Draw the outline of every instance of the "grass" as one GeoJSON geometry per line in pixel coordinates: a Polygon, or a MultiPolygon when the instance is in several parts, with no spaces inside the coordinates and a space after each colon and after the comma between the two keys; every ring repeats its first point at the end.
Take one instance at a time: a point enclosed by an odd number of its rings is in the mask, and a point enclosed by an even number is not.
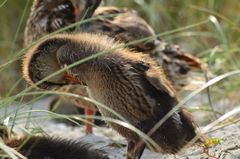
{"type": "MultiPolygon", "coordinates": [[[[133,8],[137,10],[141,16],[145,18],[153,27],[160,37],[171,43],[175,43],[180,45],[188,51],[201,58],[204,62],[208,64],[212,79],[201,87],[185,95],[178,106],[185,104],[189,100],[199,94],[211,85],[210,89],[212,104],[214,109],[224,99],[228,100],[228,105],[223,106],[223,111],[218,112],[223,114],[219,119],[210,121],[204,130],[209,131],[209,127],[231,118],[240,112],[238,108],[240,101],[239,91],[240,87],[239,75],[240,71],[240,63],[238,59],[240,58],[240,17],[236,15],[240,7],[238,0],[234,0],[230,1],[222,0],[194,1],[189,0],[179,1],[149,0],[119,1],[105,0],[105,5],[115,5],[121,7],[133,8]]],[[[21,69],[21,58],[28,48],[23,48],[23,35],[24,27],[30,8],[30,0],[19,1],[9,0],[0,0],[0,12],[2,16],[0,16],[0,80],[2,84],[0,88],[0,110],[5,111],[5,115],[0,117],[2,123],[8,116],[12,116],[13,122],[13,127],[18,125],[14,122],[19,115],[23,118],[29,117],[27,122],[31,122],[31,118],[35,118],[31,115],[35,110],[26,111],[21,113],[25,107],[31,107],[31,103],[35,103],[41,96],[45,96],[50,93],[74,96],[78,98],[82,98],[91,102],[96,103],[96,101],[72,94],[61,92],[35,92],[31,91],[32,87],[27,86],[22,78],[21,69]],[[9,110],[9,106],[16,103],[17,107],[13,110],[9,110]],[[30,94],[36,97],[27,98],[30,94]],[[23,101],[27,106],[22,106],[23,101]]],[[[71,116],[60,115],[46,111],[44,116],[35,116],[38,118],[45,118],[49,120],[52,118],[65,118],[73,122],[71,116]]],[[[132,129],[148,139],[146,136],[124,121],[122,117],[118,118],[122,120],[105,119],[125,126],[132,129]]],[[[5,150],[13,159],[16,152],[12,150],[0,143],[0,149],[5,150]]],[[[106,52],[102,52],[86,59],[79,61],[71,66],[63,69],[62,71],[100,55],[106,52]]],[[[199,102],[199,110],[194,111],[202,111],[205,107],[203,103],[199,102]]],[[[155,126],[162,125],[167,116],[155,126]]],[[[205,114],[211,109],[204,109],[205,114]]],[[[139,41],[135,43],[149,39],[142,39],[139,41]]],[[[28,126],[22,128],[28,130],[28,126]]],[[[61,72],[56,72],[53,76],[61,72]]],[[[107,109],[108,107],[101,105],[107,109]]],[[[45,80],[52,77],[47,77],[45,80]]],[[[84,120],[80,117],[79,120],[84,120]]]]}

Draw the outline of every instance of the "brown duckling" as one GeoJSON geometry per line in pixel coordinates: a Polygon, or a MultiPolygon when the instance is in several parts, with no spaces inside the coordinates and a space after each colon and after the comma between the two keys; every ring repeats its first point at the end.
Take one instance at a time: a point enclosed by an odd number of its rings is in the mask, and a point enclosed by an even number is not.
{"type": "MultiPolygon", "coordinates": [[[[35,83],[60,69],[99,52],[107,51],[108,53],[78,65],[66,71],[59,74],[54,78],[48,80],[37,86],[44,89],[60,88],[65,85],[74,81],[78,84],[84,83],[88,87],[88,92],[92,98],[108,107],[119,114],[131,124],[146,134],[171,110],[179,103],[175,90],[170,81],[165,76],[163,72],[155,61],[148,55],[132,51],[126,48],[122,48],[122,44],[116,42],[112,39],[106,36],[86,33],[81,33],[70,35],[65,34],[52,37],[37,45],[28,52],[23,63],[24,77],[30,83],[35,83]]],[[[164,153],[176,153],[191,140],[197,135],[196,131],[197,127],[191,116],[184,107],[180,107],[153,133],[149,136],[161,147],[157,151],[164,153]]],[[[146,144],[142,142],[142,138],[134,132],[124,126],[113,123],[108,124],[128,140],[128,159],[140,159],[146,144]]],[[[98,108],[104,117],[119,119],[116,115],[102,107],[98,106],[98,108]]]]}
{"type": "MultiPolygon", "coordinates": [[[[98,149],[92,148],[93,146],[91,144],[81,141],[77,141],[58,138],[54,138],[47,136],[25,135],[21,135],[21,136],[14,133],[14,136],[10,135],[10,131],[8,127],[1,123],[0,124],[0,142],[1,142],[10,147],[15,149],[21,154],[29,159],[84,159],[109,159],[106,152],[102,150],[98,149]]],[[[0,150],[0,154],[4,155],[4,152],[0,150]]]]}
{"type": "Polygon", "coordinates": [[[76,141],[57,138],[53,138],[44,136],[21,136],[23,137],[13,138],[5,141],[5,144],[10,147],[15,149],[24,156],[28,158],[29,159],[48,159],[46,158],[53,159],[109,159],[104,151],[96,149],[91,148],[92,146],[91,144],[82,142],[76,142],[76,141]]]}
{"type": "Polygon", "coordinates": [[[93,149],[91,144],[82,142],[77,142],[73,140],[69,140],[57,138],[53,138],[41,136],[30,136],[32,137],[23,136],[25,137],[12,139],[6,142],[7,145],[11,147],[16,148],[21,147],[18,151],[29,159],[42,159],[46,158],[57,159],[109,159],[105,153],[106,152],[97,149],[93,149]]]}
{"type": "MultiPolygon", "coordinates": [[[[101,33],[109,36],[113,38],[117,41],[127,43],[151,36],[151,40],[146,41],[129,45],[130,48],[136,51],[146,53],[150,53],[153,58],[161,65],[168,79],[172,82],[175,89],[180,90],[187,85],[188,73],[194,68],[202,69],[202,64],[199,59],[188,54],[183,51],[177,46],[168,44],[161,40],[157,39],[154,31],[143,18],[139,17],[136,11],[132,10],[116,8],[117,7],[98,7],[101,1],[102,0],[71,0],[52,1],[42,0],[43,1],[35,0],[32,9],[25,32],[25,44],[29,44],[41,37],[68,25],[76,22],[81,19],[93,17],[100,17],[97,19],[79,26],[77,26],[79,31],[86,32],[101,33]],[[84,15],[87,10],[88,12],[84,15]]],[[[83,103],[80,103],[76,105],[85,106],[87,115],[94,115],[95,111],[94,109],[88,109],[90,106],[80,105],[83,103]]],[[[92,129],[90,125],[86,124],[86,133],[91,133],[92,129]]],[[[65,31],[72,32],[77,28],[73,28],[65,31]]],[[[79,92],[80,89],[76,89],[79,91],[74,92],[74,87],[70,89],[75,93],[79,92]]],[[[88,120],[92,120],[90,117],[88,120]]]]}
{"type": "MultiPolygon", "coordinates": [[[[87,18],[91,17],[93,13],[98,6],[101,1],[102,0],[47,0],[34,0],[32,5],[31,10],[25,29],[24,38],[24,42],[25,46],[26,46],[37,40],[42,37],[52,32],[56,31],[60,29],[76,22],[80,19],[84,17],[87,18]],[[87,11],[87,15],[83,14],[87,11]]],[[[69,32],[74,32],[75,28],[71,28],[65,31],[69,32]]]]}

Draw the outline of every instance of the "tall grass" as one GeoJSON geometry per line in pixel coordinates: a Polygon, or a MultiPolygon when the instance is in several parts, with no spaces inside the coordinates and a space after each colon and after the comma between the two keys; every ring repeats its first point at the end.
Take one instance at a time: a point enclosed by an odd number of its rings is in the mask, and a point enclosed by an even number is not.
{"type": "MultiPolygon", "coordinates": [[[[204,85],[187,96],[180,102],[179,106],[183,105],[187,100],[191,100],[191,98],[210,86],[211,97],[213,101],[213,107],[217,104],[220,99],[227,99],[229,104],[224,108],[223,117],[219,119],[226,119],[235,114],[231,114],[231,109],[240,103],[239,89],[240,89],[239,73],[240,63],[238,59],[240,58],[240,17],[235,15],[239,12],[240,4],[237,0],[228,1],[224,0],[193,1],[189,0],[179,1],[149,0],[120,1],[105,0],[105,5],[114,5],[122,7],[132,8],[138,10],[140,15],[146,19],[156,31],[160,37],[171,43],[175,43],[180,45],[187,50],[200,58],[209,65],[209,70],[215,78],[204,85]],[[232,78],[225,78],[230,76],[232,78]]],[[[27,101],[26,105],[30,105],[40,98],[50,93],[61,94],[67,96],[73,96],[95,103],[97,102],[87,98],[72,94],[60,92],[33,92],[32,87],[26,87],[21,75],[21,61],[22,55],[27,49],[22,47],[24,26],[29,10],[29,0],[18,1],[12,0],[2,0],[0,3],[0,58],[0,79],[1,83],[0,92],[0,111],[5,111],[5,115],[0,117],[2,122],[12,115],[14,121],[16,117],[22,115],[24,119],[33,112],[42,110],[33,110],[22,112],[22,104],[26,96],[35,95],[35,98],[27,101]],[[14,103],[17,104],[17,109],[9,111],[8,107],[14,103]]],[[[117,114],[120,120],[106,119],[107,121],[117,123],[127,127],[137,132],[141,135],[154,146],[156,146],[147,136],[126,122],[127,121],[117,114]]],[[[44,116],[30,116],[30,118],[65,118],[73,122],[71,116],[60,115],[46,111],[44,116]]],[[[38,83],[39,84],[57,74],[76,65],[106,53],[102,52],[86,59],[80,61],[57,72],[38,83]]],[[[13,159],[15,154],[19,155],[14,151],[0,143],[0,148],[6,151],[13,159]]],[[[220,122],[220,120],[215,120],[213,124],[220,122]]],[[[156,127],[163,123],[164,118],[156,127]]],[[[239,113],[239,109],[233,113],[239,113]]],[[[108,106],[101,106],[108,109],[108,106]]],[[[79,117],[78,120],[85,120],[79,117]]]]}

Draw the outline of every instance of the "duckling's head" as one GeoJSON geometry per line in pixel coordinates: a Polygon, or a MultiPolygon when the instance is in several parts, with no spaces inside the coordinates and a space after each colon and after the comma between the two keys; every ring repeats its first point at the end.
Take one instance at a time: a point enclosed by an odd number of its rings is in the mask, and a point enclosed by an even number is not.
{"type": "Polygon", "coordinates": [[[65,85],[71,84],[75,84],[86,85],[82,78],[84,73],[88,67],[94,65],[94,60],[89,60],[83,63],[76,64],[85,58],[93,55],[97,53],[108,49],[117,48],[116,43],[113,43],[114,40],[106,36],[102,36],[94,34],[88,33],[81,33],[77,34],[63,34],[57,35],[39,43],[27,52],[23,61],[23,73],[25,78],[30,84],[37,85],[37,87],[44,89],[52,89],[61,87],[65,85]],[[68,66],[74,64],[74,66],[66,68],[68,66]]]}
{"type": "Polygon", "coordinates": [[[61,72],[55,75],[52,75],[61,69],[62,68],[58,61],[57,57],[56,56],[58,49],[66,43],[66,39],[60,38],[55,37],[50,39],[49,39],[35,46],[31,49],[29,51],[26,55],[23,62],[23,70],[24,78],[31,84],[37,84],[37,87],[44,89],[50,89],[53,87],[59,87],[66,84],[67,82],[65,78],[66,72],[61,72]],[[53,76],[51,77],[48,76],[53,76]],[[39,84],[37,83],[40,82],[39,84]]]}

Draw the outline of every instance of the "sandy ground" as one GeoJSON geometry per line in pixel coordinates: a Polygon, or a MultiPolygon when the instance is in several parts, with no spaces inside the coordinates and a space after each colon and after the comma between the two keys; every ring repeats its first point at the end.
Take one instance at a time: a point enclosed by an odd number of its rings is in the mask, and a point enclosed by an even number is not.
{"type": "MultiPolygon", "coordinates": [[[[26,115],[24,112],[29,110],[28,106],[20,105],[13,105],[4,113],[9,113],[17,108],[22,108],[18,111],[24,114],[24,119],[21,115],[17,117],[15,130],[20,132],[22,132],[22,126],[29,126],[40,127],[36,130],[34,129],[31,131],[38,131],[41,129],[48,134],[55,137],[59,137],[71,139],[78,141],[84,141],[93,144],[93,148],[105,150],[111,159],[121,159],[125,158],[126,150],[126,140],[119,135],[118,133],[107,127],[94,127],[94,135],[85,135],[83,126],[74,126],[63,123],[56,122],[52,120],[42,119],[31,119],[31,122],[26,124],[26,115]]],[[[183,150],[182,154],[174,155],[167,155],[157,154],[146,149],[143,154],[142,159],[206,159],[210,159],[216,157],[216,159],[240,159],[240,123],[230,125],[207,134],[211,137],[222,139],[220,144],[208,149],[210,155],[215,157],[211,157],[204,152],[203,148],[194,146],[190,148],[183,150]]],[[[47,106],[50,98],[47,98],[38,102],[34,103],[33,110],[47,110],[47,106]]],[[[43,115],[47,116],[45,112],[37,112],[30,114],[33,116],[38,115],[43,115]]],[[[11,123],[12,118],[8,118],[8,122],[11,123]]],[[[0,115],[3,116],[4,114],[2,109],[0,115]]],[[[205,122],[203,119],[203,123],[205,122]]]]}

